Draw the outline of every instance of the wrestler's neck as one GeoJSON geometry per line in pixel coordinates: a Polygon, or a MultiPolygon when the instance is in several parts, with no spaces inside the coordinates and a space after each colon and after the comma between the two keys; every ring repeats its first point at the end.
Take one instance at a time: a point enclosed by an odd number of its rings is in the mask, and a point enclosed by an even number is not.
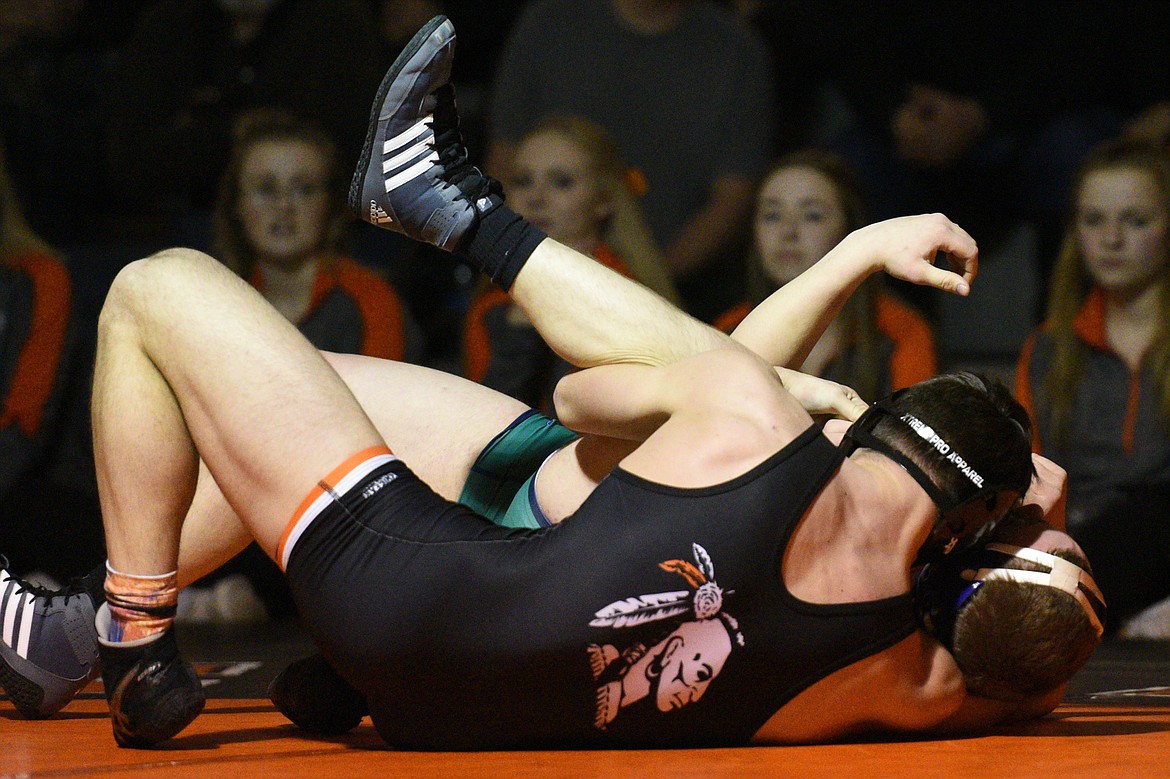
{"type": "Polygon", "coordinates": [[[901,471],[897,464],[870,450],[860,450],[844,462],[836,475],[817,497],[791,539],[782,564],[782,578],[790,593],[798,599],[819,604],[862,602],[901,595],[909,590],[911,563],[933,522],[935,510],[928,497],[908,475],[909,485],[885,465],[886,461],[901,471]]]}
{"type": "Polygon", "coordinates": [[[845,492],[843,503],[847,524],[878,546],[893,552],[909,566],[929,534],[937,517],[937,509],[931,498],[905,469],[893,460],[872,450],[860,449],[846,461],[848,467],[842,467],[845,492]]]}
{"type": "Polygon", "coordinates": [[[688,0],[610,0],[618,17],[626,27],[637,33],[644,35],[656,35],[668,32],[676,26],[682,18],[688,4],[688,0]]]}

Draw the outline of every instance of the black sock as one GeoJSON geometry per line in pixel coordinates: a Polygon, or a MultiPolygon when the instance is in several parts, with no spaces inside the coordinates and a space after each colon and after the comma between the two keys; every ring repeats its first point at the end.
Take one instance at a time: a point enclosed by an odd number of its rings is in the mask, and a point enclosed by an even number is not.
{"type": "Polygon", "coordinates": [[[508,292],[521,269],[546,235],[506,206],[501,204],[482,216],[464,250],[465,254],[471,259],[499,286],[508,292]]]}

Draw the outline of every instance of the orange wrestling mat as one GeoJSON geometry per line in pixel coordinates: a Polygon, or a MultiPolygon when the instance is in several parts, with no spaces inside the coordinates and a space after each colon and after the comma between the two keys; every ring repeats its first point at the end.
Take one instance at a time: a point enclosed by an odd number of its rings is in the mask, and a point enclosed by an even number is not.
{"type": "MultiPolygon", "coordinates": [[[[122,750],[114,744],[104,701],[96,684],[56,716],[44,721],[23,721],[8,701],[0,699],[0,779],[55,777],[310,777],[375,776],[402,777],[670,777],[749,777],[758,776],[839,777],[1011,777],[1140,779],[1170,775],[1170,644],[1125,641],[1105,645],[1071,685],[1067,701],[1046,719],[996,730],[978,737],[946,740],[700,750],[643,751],[436,753],[397,752],[382,743],[367,720],[348,737],[309,737],[288,723],[262,695],[263,686],[282,664],[304,652],[305,644],[255,641],[233,641],[232,651],[253,648],[259,660],[198,664],[210,697],[205,713],[176,738],[155,750],[122,750]],[[261,691],[233,698],[242,685],[261,691]]],[[[185,650],[189,657],[208,656],[185,650]]]]}

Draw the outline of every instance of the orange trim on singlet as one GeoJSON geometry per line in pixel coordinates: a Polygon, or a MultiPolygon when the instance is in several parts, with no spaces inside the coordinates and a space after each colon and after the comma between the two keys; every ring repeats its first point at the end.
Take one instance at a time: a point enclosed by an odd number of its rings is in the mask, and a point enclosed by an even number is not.
{"type": "Polygon", "coordinates": [[[16,422],[25,436],[34,436],[40,427],[44,411],[57,380],[66,339],[71,306],[71,285],[69,275],[63,263],[53,256],[37,252],[29,252],[8,258],[11,265],[29,277],[33,286],[33,298],[28,335],[15,364],[7,395],[0,410],[0,428],[16,422]]]}
{"type": "Polygon", "coordinates": [[[351,471],[362,463],[376,456],[394,453],[387,447],[383,445],[366,448],[349,457],[315,485],[299,505],[286,525],[277,546],[275,560],[281,560],[287,542],[297,523],[314,501],[340,481],[351,471]]]}

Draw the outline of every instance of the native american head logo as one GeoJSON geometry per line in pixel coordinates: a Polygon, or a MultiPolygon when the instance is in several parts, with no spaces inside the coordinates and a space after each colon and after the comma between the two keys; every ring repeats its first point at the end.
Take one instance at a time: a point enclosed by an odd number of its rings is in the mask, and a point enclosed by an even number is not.
{"type": "Polygon", "coordinates": [[[651,698],[659,711],[668,712],[698,700],[721,670],[735,645],[744,646],[744,639],[734,618],[722,610],[724,597],[733,593],[724,590],[715,582],[714,565],[706,550],[698,544],[691,544],[695,563],[676,559],[659,563],[659,568],[683,576],[691,589],[642,595],[615,601],[597,612],[589,626],[601,628],[631,628],[662,620],[674,620],[676,626],[652,647],[637,641],[620,651],[613,644],[589,644],[588,651],[594,678],[598,681],[595,725],[602,730],[615,719],[622,708],[645,698],[651,698]]]}

